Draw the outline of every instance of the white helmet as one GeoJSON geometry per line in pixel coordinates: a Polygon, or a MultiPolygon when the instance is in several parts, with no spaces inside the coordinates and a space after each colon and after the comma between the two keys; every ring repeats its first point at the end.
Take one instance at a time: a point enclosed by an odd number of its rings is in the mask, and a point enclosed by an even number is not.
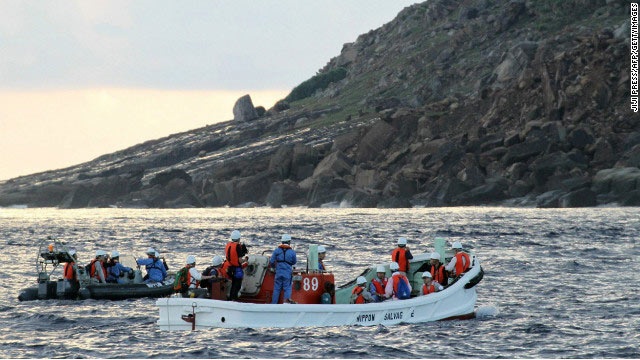
{"type": "Polygon", "coordinates": [[[151,255],[155,255],[155,251],[154,248],[150,247],[147,251],[146,254],[151,255]]]}
{"type": "Polygon", "coordinates": [[[319,245],[317,248],[317,252],[320,254],[321,253],[326,253],[326,250],[324,246],[323,245],[319,245]]]}
{"type": "Polygon", "coordinates": [[[392,262],[390,265],[390,270],[395,271],[399,270],[399,264],[396,262],[392,262]]]}
{"type": "Polygon", "coordinates": [[[113,250],[111,253],[111,258],[115,258],[120,256],[120,254],[117,250],[113,250]]]}
{"type": "Polygon", "coordinates": [[[239,241],[241,237],[241,235],[239,231],[238,230],[234,230],[231,234],[231,240],[234,241],[239,241]]]}
{"type": "Polygon", "coordinates": [[[452,246],[453,249],[462,249],[462,246],[460,242],[456,241],[455,241],[452,246]]]}
{"type": "Polygon", "coordinates": [[[281,243],[284,243],[291,242],[291,236],[288,234],[283,234],[281,238],[281,243]]]}
{"type": "Polygon", "coordinates": [[[186,259],[186,264],[195,264],[196,262],[196,260],[195,256],[191,255],[188,255],[186,259]]]}
{"type": "Polygon", "coordinates": [[[357,286],[358,285],[365,284],[367,283],[367,279],[363,276],[359,276],[356,281],[357,286]]]}
{"type": "Polygon", "coordinates": [[[430,272],[429,271],[425,271],[422,275],[422,278],[432,278],[432,276],[430,272]]]}
{"type": "Polygon", "coordinates": [[[70,250],[69,249],[68,254],[72,256],[75,255],[76,255],[77,251],[76,253],[76,250],[72,249],[73,250],[70,250]]]}
{"type": "Polygon", "coordinates": [[[384,272],[386,273],[386,270],[384,265],[378,265],[376,271],[377,273],[384,272]]]}
{"type": "Polygon", "coordinates": [[[154,257],[159,258],[160,256],[160,255],[157,251],[154,253],[154,257]]]}
{"type": "Polygon", "coordinates": [[[108,254],[105,251],[101,250],[97,250],[96,253],[96,257],[102,256],[106,256],[108,254]]]}
{"type": "Polygon", "coordinates": [[[213,258],[212,263],[213,266],[218,266],[222,264],[223,262],[223,260],[221,256],[217,255],[216,254],[213,258]]]}
{"type": "Polygon", "coordinates": [[[439,253],[437,252],[432,252],[430,257],[431,259],[440,260],[440,258],[441,258],[439,253]]]}
{"type": "Polygon", "coordinates": [[[399,237],[397,241],[397,245],[407,245],[407,239],[404,237],[399,237]]]}

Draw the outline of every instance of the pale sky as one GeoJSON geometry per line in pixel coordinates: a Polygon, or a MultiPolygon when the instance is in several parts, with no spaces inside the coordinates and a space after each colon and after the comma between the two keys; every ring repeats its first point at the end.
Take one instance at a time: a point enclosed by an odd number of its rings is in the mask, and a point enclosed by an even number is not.
{"type": "Polygon", "coordinates": [[[310,77],[332,57],[338,55],[344,43],[354,41],[357,36],[392,20],[401,9],[416,2],[403,0],[243,1],[106,1],[0,1],[0,179],[73,165],[141,142],[232,118],[232,107],[237,97],[250,93],[256,105],[270,106],[289,92],[292,87],[310,77]]]}

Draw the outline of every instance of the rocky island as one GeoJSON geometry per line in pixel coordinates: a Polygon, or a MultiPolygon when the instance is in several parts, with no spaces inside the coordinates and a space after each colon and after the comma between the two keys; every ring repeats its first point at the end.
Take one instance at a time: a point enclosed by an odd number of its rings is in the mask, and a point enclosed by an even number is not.
{"type": "Polygon", "coordinates": [[[236,206],[322,206],[326,204],[360,207],[452,206],[493,204],[509,206],[576,207],[615,203],[627,206],[640,206],[640,116],[630,111],[629,1],[543,0],[431,0],[405,8],[391,22],[358,37],[314,75],[269,109],[254,105],[249,95],[239,99],[233,109],[234,119],[143,143],[72,167],[24,176],[0,182],[0,206],[20,205],[67,208],[100,207],[168,208],[236,206]]]}

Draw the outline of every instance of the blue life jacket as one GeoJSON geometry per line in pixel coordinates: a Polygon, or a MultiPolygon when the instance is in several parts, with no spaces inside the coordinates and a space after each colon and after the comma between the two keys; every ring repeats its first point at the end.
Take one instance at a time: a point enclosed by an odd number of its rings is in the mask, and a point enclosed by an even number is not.
{"type": "Polygon", "coordinates": [[[297,261],[296,254],[294,250],[288,247],[283,247],[279,246],[279,247],[275,249],[271,257],[270,262],[273,265],[275,265],[276,271],[276,277],[289,277],[292,275],[293,267],[297,261]]]}

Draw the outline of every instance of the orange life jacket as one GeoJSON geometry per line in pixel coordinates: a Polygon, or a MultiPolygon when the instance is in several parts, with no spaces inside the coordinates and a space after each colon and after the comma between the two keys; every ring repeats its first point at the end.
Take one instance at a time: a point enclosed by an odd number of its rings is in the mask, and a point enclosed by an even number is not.
{"type": "Polygon", "coordinates": [[[237,266],[235,267],[241,266],[240,261],[240,259],[238,253],[238,248],[240,245],[240,243],[234,242],[228,242],[225,249],[226,259],[226,261],[230,263],[231,266],[237,266]]]}
{"type": "Polygon", "coordinates": [[[387,280],[386,278],[381,281],[378,277],[372,279],[372,283],[375,287],[377,296],[378,295],[384,295],[385,293],[385,288],[387,284],[387,280]]]}
{"type": "MultiPolygon", "coordinates": [[[[190,265],[188,265],[186,266],[187,270],[187,287],[189,288],[192,283],[191,278],[192,280],[192,277],[190,273],[190,269],[194,266],[190,265]]],[[[195,284],[197,289],[198,286],[199,288],[200,281],[196,280],[195,284]]]]}
{"type": "Polygon", "coordinates": [[[435,292],[435,287],[432,283],[430,286],[427,286],[425,283],[423,286],[423,295],[426,295],[435,292]]]}
{"type": "Polygon", "coordinates": [[[446,284],[445,280],[446,278],[445,271],[445,267],[441,265],[439,265],[436,271],[436,266],[432,266],[430,272],[432,276],[432,279],[440,284],[446,284]]]}
{"type": "Polygon", "coordinates": [[[352,294],[357,294],[358,296],[355,301],[355,304],[361,304],[365,303],[365,300],[363,295],[362,294],[364,290],[364,288],[359,286],[357,286],[353,289],[352,294]]]}
{"type": "Polygon", "coordinates": [[[455,254],[456,262],[455,266],[456,276],[458,276],[469,269],[470,265],[470,258],[468,254],[460,252],[460,253],[455,254]],[[463,263],[463,259],[465,259],[464,264],[463,263]]]}
{"type": "Polygon", "coordinates": [[[400,279],[404,279],[402,280],[409,284],[407,277],[401,274],[397,274],[392,276],[393,286],[393,293],[394,295],[397,293],[398,281],[400,281],[400,279]]]}
{"type": "Polygon", "coordinates": [[[76,274],[73,268],[74,263],[72,262],[68,263],[66,263],[64,267],[64,279],[76,281],[76,274]]]}
{"type": "Polygon", "coordinates": [[[93,259],[91,262],[90,275],[91,278],[97,278],[99,279],[98,275],[96,271],[95,264],[97,262],[99,262],[101,267],[102,267],[103,273],[103,274],[105,277],[105,282],[107,274],[106,269],[104,266],[104,264],[97,259],[93,259]]]}
{"type": "Polygon", "coordinates": [[[229,275],[227,273],[229,267],[231,266],[229,262],[227,261],[225,261],[222,266],[220,270],[219,272],[218,270],[218,277],[222,277],[228,279],[229,279],[229,275]]]}
{"type": "Polygon", "coordinates": [[[409,261],[406,257],[406,250],[407,249],[398,247],[399,248],[394,249],[391,256],[393,261],[397,262],[399,266],[399,271],[402,272],[407,272],[407,271],[409,267],[409,261]]]}

